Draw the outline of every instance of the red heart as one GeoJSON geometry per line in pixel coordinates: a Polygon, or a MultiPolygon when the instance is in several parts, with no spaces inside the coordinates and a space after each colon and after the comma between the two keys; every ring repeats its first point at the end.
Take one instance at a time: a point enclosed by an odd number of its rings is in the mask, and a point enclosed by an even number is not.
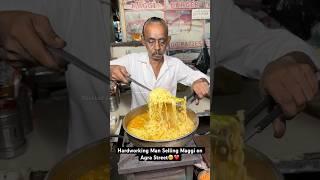
{"type": "Polygon", "coordinates": [[[174,159],[177,160],[181,159],[180,158],[180,155],[174,155],[174,159]]]}

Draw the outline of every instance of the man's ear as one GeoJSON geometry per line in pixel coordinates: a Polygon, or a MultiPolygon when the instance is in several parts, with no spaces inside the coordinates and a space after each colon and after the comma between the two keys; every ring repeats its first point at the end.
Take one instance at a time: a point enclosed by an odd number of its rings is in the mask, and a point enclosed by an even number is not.
{"type": "Polygon", "coordinates": [[[142,34],[141,36],[141,43],[145,46],[146,45],[144,36],[142,34]]]}
{"type": "Polygon", "coordinates": [[[169,44],[171,40],[171,36],[168,36],[167,41],[168,45],[169,44]]]}

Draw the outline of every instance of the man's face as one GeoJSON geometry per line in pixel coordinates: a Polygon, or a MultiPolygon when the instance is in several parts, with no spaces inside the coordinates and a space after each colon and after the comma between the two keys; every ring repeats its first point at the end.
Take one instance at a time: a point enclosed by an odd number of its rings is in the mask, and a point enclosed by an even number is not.
{"type": "Polygon", "coordinates": [[[166,28],[163,24],[156,22],[151,22],[145,26],[144,32],[143,43],[147,49],[148,53],[150,59],[155,60],[162,60],[166,50],[166,48],[170,41],[170,37],[167,35],[165,27],[166,28]]]}

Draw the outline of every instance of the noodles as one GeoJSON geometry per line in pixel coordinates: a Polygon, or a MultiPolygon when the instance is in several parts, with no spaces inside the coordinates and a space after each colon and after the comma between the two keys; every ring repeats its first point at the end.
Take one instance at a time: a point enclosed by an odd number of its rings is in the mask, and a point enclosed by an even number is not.
{"type": "Polygon", "coordinates": [[[138,137],[145,140],[171,140],[176,139],[185,135],[193,131],[194,127],[194,123],[187,115],[186,104],[186,100],[183,98],[177,98],[171,95],[171,93],[166,90],[162,88],[157,88],[152,91],[149,96],[148,103],[148,112],[140,115],[136,117],[129,122],[127,126],[129,132],[138,137]]]}
{"type": "Polygon", "coordinates": [[[225,180],[231,180],[235,179],[240,180],[254,180],[248,176],[246,166],[245,168],[244,162],[245,158],[243,148],[244,150],[243,135],[244,127],[235,117],[229,116],[225,116],[211,115],[212,121],[211,121],[213,136],[214,134],[214,140],[212,144],[212,150],[214,166],[214,179],[225,180]]]}

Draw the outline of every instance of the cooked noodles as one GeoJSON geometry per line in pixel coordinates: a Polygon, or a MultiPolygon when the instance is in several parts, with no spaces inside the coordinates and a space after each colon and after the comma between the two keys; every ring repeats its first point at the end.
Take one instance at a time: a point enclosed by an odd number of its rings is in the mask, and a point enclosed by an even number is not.
{"type": "Polygon", "coordinates": [[[214,166],[214,179],[225,180],[252,180],[254,179],[248,176],[246,167],[244,163],[245,158],[244,153],[243,133],[244,129],[243,125],[236,118],[232,116],[225,116],[211,115],[212,121],[211,121],[213,136],[212,151],[214,166]]]}
{"type": "Polygon", "coordinates": [[[171,93],[166,90],[162,88],[156,88],[150,93],[148,101],[148,112],[137,116],[128,123],[127,127],[129,132],[134,135],[142,139],[147,140],[171,140],[176,139],[185,135],[193,131],[195,125],[192,119],[188,118],[187,114],[186,105],[186,98],[177,98],[171,95],[171,93]]]}

